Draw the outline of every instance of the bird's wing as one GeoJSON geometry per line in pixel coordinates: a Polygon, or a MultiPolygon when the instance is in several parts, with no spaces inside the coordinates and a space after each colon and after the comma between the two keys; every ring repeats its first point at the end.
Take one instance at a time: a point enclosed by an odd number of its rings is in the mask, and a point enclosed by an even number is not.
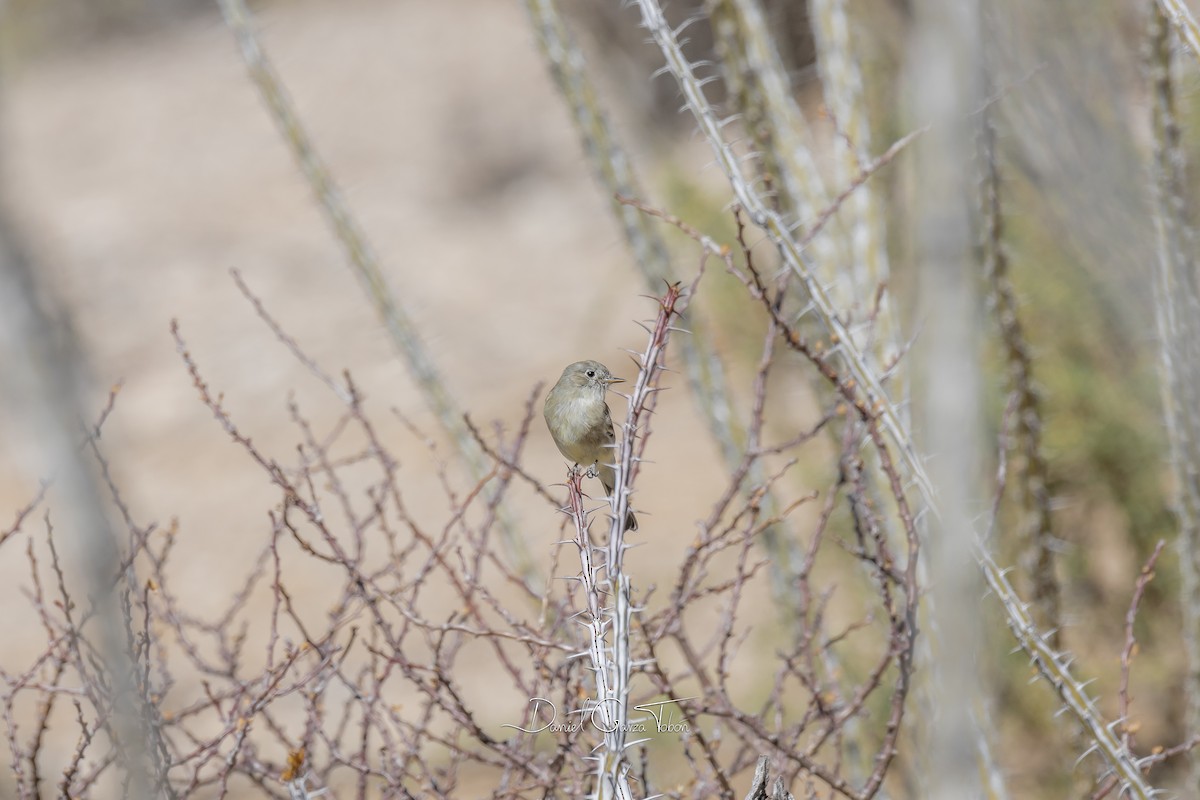
{"type": "Polygon", "coordinates": [[[598,474],[606,492],[611,494],[615,483],[615,473],[612,464],[616,459],[617,455],[615,450],[606,446],[615,444],[615,434],[610,409],[605,402],[603,415],[602,428],[604,436],[602,454],[598,460],[598,474]]]}
{"type": "MultiPolygon", "coordinates": [[[[607,493],[611,495],[615,485],[615,471],[612,466],[602,462],[599,466],[599,477],[607,493]]],[[[606,402],[604,408],[604,425],[606,437],[606,442],[611,444],[615,443],[615,433],[610,410],[606,402]]],[[[637,530],[638,526],[636,518],[631,509],[626,512],[625,530],[637,530]]],[[[611,459],[616,460],[617,455],[614,449],[611,459]]]]}

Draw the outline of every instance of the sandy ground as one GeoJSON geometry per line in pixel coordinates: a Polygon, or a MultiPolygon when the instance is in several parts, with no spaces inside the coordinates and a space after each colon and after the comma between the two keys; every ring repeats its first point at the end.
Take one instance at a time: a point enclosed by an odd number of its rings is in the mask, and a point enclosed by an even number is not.
{"type": "MultiPolygon", "coordinates": [[[[195,357],[239,424],[266,453],[288,461],[299,438],[285,411],[291,391],[319,430],[333,424],[341,406],[272,338],[227,274],[234,267],[311,356],[331,373],[350,368],[394,451],[407,466],[404,479],[417,516],[439,520],[445,511],[426,450],[387,411],[393,405],[431,433],[436,426],[353,278],[249,81],[227,29],[211,16],[153,37],[120,40],[43,58],[10,76],[4,99],[6,191],[45,279],[68,301],[89,354],[98,409],[111,383],[125,382],[104,439],[120,483],[139,523],[179,521],[176,590],[200,613],[217,609],[265,540],[265,512],[279,501],[261,470],[227,440],[196,395],[167,330],[177,318],[195,357]]],[[[264,38],[318,144],[382,259],[393,290],[413,316],[448,384],[476,419],[514,426],[533,384],[555,379],[564,364],[583,358],[603,359],[622,375],[633,371],[620,348],[642,346],[645,334],[632,323],[653,311],[601,195],[591,179],[518,4],[479,0],[444,2],[289,3],[260,16],[264,38]]],[[[720,480],[716,454],[683,390],[667,394],[656,426],[655,463],[646,470],[641,493],[646,562],[667,566],[679,559],[720,480]]],[[[37,439],[12,405],[0,422],[0,518],[5,520],[33,494],[40,475],[37,439]]],[[[0,628],[6,660],[34,651],[42,636],[23,594],[28,568],[16,547],[0,557],[0,628]]],[[[521,528],[534,554],[547,562],[559,520],[533,501],[522,511],[521,528]]],[[[549,483],[562,479],[564,464],[538,420],[526,457],[527,469],[549,483]]]]}

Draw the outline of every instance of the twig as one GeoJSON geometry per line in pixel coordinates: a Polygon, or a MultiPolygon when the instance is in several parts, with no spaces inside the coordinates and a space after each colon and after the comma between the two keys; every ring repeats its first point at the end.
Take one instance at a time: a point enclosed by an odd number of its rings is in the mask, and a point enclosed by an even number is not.
{"type": "Polygon", "coordinates": [[[1139,574],[1125,619],[1125,641],[1120,660],[1121,665],[1120,682],[1118,691],[1119,707],[1119,717],[1122,721],[1122,742],[1125,748],[1132,750],[1132,738],[1135,727],[1130,720],[1130,707],[1129,684],[1132,662],[1135,653],[1136,641],[1134,633],[1134,626],[1139,606],[1147,587],[1154,576],[1155,565],[1165,545],[1165,540],[1159,540],[1150,556],[1139,574]]]}

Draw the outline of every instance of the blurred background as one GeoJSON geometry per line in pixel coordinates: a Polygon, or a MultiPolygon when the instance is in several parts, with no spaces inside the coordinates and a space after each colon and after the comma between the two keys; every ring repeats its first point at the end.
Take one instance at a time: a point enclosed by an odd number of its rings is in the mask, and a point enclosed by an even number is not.
{"type": "MultiPolygon", "coordinates": [[[[137,520],[177,524],[178,591],[200,612],[223,601],[221,579],[240,580],[261,545],[254,533],[278,496],[258,467],[234,447],[200,402],[168,331],[173,318],[230,413],[261,448],[286,459],[298,440],[286,412],[289,396],[319,425],[335,419],[341,404],[277,343],[231,280],[233,268],[297,342],[330,373],[349,369],[407,469],[417,514],[433,521],[445,513],[431,464],[452,452],[440,439],[433,457],[390,408],[436,438],[437,427],[356,282],[261,101],[214,3],[199,0],[8,0],[0,81],[0,199],[41,286],[64,305],[78,335],[97,413],[114,384],[122,386],[104,437],[115,475],[137,520]]],[[[449,387],[476,421],[514,426],[538,381],[553,382],[567,362],[594,357],[627,377],[635,372],[621,348],[640,348],[645,336],[634,323],[654,310],[549,76],[520,3],[497,0],[282,0],[255,5],[260,34],[304,121],[372,242],[395,294],[413,317],[449,387]]],[[[993,47],[1013,275],[1044,396],[1045,436],[1064,590],[1065,638],[1104,698],[1114,696],[1124,613],[1140,565],[1160,538],[1174,540],[1151,299],[1154,259],[1145,174],[1149,111],[1139,59],[1145,10],[1133,2],[1016,0],[987,19],[986,36],[993,47]]],[[[565,6],[650,197],[724,242],[732,237],[727,190],[669,77],[650,78],[661,58],[621,4],[572,1],[565,6]]],[[[642,477],[640,504],[654,522],[648,564],[678,562],[726,471],[681,378],[655,421],[655,462],[642,477]]],[[[987,644],[1003,756],[1017,797],[1066,797],[1072,755],[1057,732],[1050,693],[1024,690],[1029,667],[999,635],[987,644]]],[[[1168,549],[1142,609],[1134,688],[1145,747],[1181,739],[1182,675],[1176,559],[1168,549]]],[[[856,0],[850,4],[876,153],[918,125],[903,115],[906,28],[910,12],[906,0],[856,0]]],[[[49,469],[19,386],[0,384],[0,524],[30,501],[49,469]]],[[[824,109],[805,4],[779,0],[765,4],[819,158],[836,133],[824,109]]],[[[698,304],[733,375],[751,375],[762,329],[747,323],[745,292],[720,273],[708,275],[698,304]]],[[[903,157],[872,180],[884,202],[906,335],[920,330],[905,213],[913,176],[903,157]]],[[[35,652],[44,637],[23,593],[29,565],[13,547],[0,555],[0,662],[35,652]]],[[[781,435],[809,428],[819,413],[799,373],[772,423],[781,435]]],[[[537,419],[524,466],[546,484],[560,481],[566,467],[537,419]]],[[[558,523],[531,499],[519,525],[534,558],[547,559],[558,523]]],[[[985,361],[992,438],[1003,406],[1003,368],[991,343],[985,361]]],[[[702,23],[690,29],[690,54],[702,59],[713,35],[702,23]]],[[[697,254],[681,244],[674,262],[680,275],[693,275],[697,254]]],[[[1197,83],[1189,66],[1183,84],[1186,122],[1197,83]]],[[[681,2],[669,11],[680,20],[693,10],[681,2]]]]}

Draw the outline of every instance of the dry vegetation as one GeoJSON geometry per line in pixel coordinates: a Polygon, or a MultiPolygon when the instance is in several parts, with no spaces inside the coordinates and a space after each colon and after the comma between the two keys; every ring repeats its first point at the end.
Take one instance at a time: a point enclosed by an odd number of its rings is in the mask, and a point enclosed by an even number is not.
{"type": "Polygon", "coordinates": [[[191,345],[187,323],[171,322],[179,379],[270,489],[271,502],[238,522],[255,555],[211,580],[201,611],[180,586],[190,567],[176,553],[195,525],[146,521],[130,499],[105,432],[126,398],[116,386],[99,412],[86,408],[78,341],[13,233],[3,237],[0,332],[54,471],[0,533],[0,562],[20,565],[23,605],[10,625],[37,644],[0,653],[5,791],[17,797],[845,797],[1147,797],[1200,786],[1184,769],[1200,737],[1200,438],[1200,304],[1176,58],[1195,60],[1200,30],[1181,2],[1143,3],[1147,155],[1142,169],[1157,238],[1129,236],[1143,263],[1157,259],[1154,309],[1169,452],[1161,452],[1134,400],[1095,412],[1107,376],[1132,384],[1129,362],[1094,363],[1088,348],[1053,336],[1104,337],[1103,302],[1083,298],[1048,322],[1036,294],[1065,291],[1037,212],[1078,217],[1079,188],[1052,194],[1019,127],[1039,91],[1073,91],[1052,60],[1037,90],[1010,27],[1037,17],[948,16],[921,2],[904,22],[899,46],[863,51],[880,32],[838,0],[812,0],[810,41],[756,0],[715,0],[700,14],[668,21],[656,0],[571,22],[551,0],[525,0],[533,32],[653,304],[623,404],[613,497],[588,497],[589,482],[572,469],[556,484],[528,466],[545,385],[532,385],[514,427],[484,424],[466,394],[455,394],[314,143],[240,0],[218,2],[258,91],[428,412],[421,424],[369,397],[351,369],[335,374],[237,271],[229,283],[336,412],[314,415],[296,394],[284,400],[290,448],[261,443],[211,373],[223,354],[191,345]],[[572,31],[581,20],[640,23],[724,181],[716,198],[695,190],[670,207],[650,202],[572,31]],[[657,429],[688,400],[668,386],[685,383],[724,470],[719,486],[702,492],[683,466],[673,485],[689,518],[664,520],[645,478],[662,451],[657,429]],[[1135,551],[1106,588],[1077,547],[1094,527],[1135,551]],[[812,46],[823,118],[811,124],[787,63],[812,46]],[[877,107],[898,85],[879,72],[894,57],[925,94],[877,107]],[[1055,500],[1105,497],[1131,521],[1123,528],[1055,500]],[[647,555],[646,536],[688,530],[669,564],[647,555]],[[635,533],[616,523],[632,505],[643,524],[635,533]],[[1175,561],[1167,592],[1157,570],[1175,561]],[[1171,479],[1142,466],[1170,462],[1171,479]],[[1159,512],[1171,493],[1178,521],[1159,512]]]}

